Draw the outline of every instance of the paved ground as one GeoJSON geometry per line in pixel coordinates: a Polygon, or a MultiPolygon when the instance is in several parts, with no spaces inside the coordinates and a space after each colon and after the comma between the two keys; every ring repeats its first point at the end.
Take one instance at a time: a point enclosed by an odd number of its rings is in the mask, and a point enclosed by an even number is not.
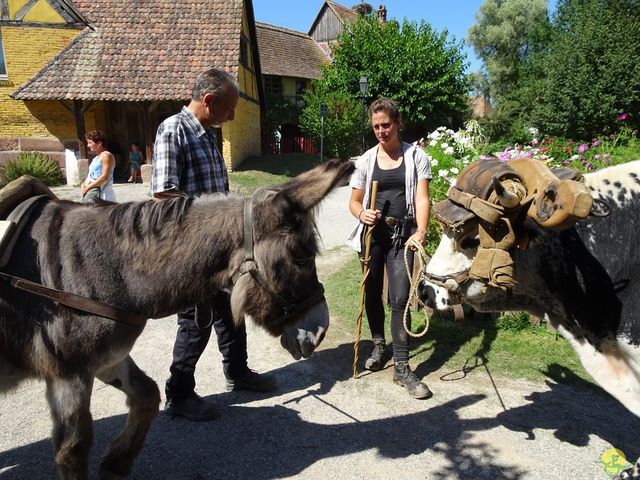
{"type": "MultiPolygon", "coordinates": [[[[252,368],[277,374],[279,389],[269,394],[225,393],[219,355],[214,341],[201,360],[197,374],[198,393],[219,404],[224,416],[212,423],[200,424],[158,416],[132,474],[135,479],[367,479],[608,479],[597,462],[604,451],[614,445],[635,460],[640,454],[640,421],[604,393],[588,387],[570,388],[556,381],[573,374],[557,368],[546,385],[493,377],[481,366],[464,375],[427,364],[417,366],[436,394],[430,401],[415,401],[391,382],[391,369],[351,379],[353,330],[333,325],[319,351],[309,360],[295,362],[276,340],[253,327],[249,327],[249,355],[252,368]]],[[[55,474],[49,439],[50,423],[42,383],[32,381],[0,399],[0,479],[51,479],[55,474]]],[[[337,190],[320,208],[319,225],[326,246],[318,268],[323,275],[337,267],[351,254],[340,247],[353,222],[345,213],[348,188],[337,190]]],[[[175,316],[150,322],[131,355],[148,374],[162,386],[167,375],[175,329],[175,316]]],[[[101,452],[124,423],[126,411],[123,395],[112,388],[96,381],[92,405],[96,428],[92,467],[92,477],[101,452]]],[[[146,185],[116,185],[118,201],[145,197],[146,185]]],[[[56,189],[59,196],[75,195],[75,189],[56,189]]]]}

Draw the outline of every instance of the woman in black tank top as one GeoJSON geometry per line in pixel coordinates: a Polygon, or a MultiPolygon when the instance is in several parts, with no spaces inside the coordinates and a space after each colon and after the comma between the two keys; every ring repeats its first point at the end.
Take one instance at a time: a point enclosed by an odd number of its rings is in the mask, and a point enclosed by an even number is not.
{"type": "MultiPolygon", "coordinates": [[[[400,116],[397,106],[391,99],[381,99],[373,102],[369,110],[371,123],[378,142],[377,147],[365,153],[357,163],[356,175],[367,178],[367,189],[371,181],[378,181],[375,209],[368,209],[363,203],[365,196],[365,188],[353,187],[349,205],[351,213],[365,226],[373,226],[368,275],[365,286],[365,307],[374,345],[364,367],[372,371],[381,370],[389,359],[385,337],[385,311],[382,299],[383,281],[385,266],[387,271],[389,300],[391,307],[391,329],[394,366],[393,380],[415,398],[428,398],[432,395],[426,384],[420,381],[408,365],[409,353],[409,339],[403,325],[404,311],[408,300],[410,285],[404,259],[404,244],[410,240],[424,245],[429,213],[428,179],[414,179],[415,164],[409,171],[405,157],[408,145],[401,142],[398,136],[400,116]],[[365,161],[364,156],[369,156],[370,162],[365,161]],[[409,205],[415,206],[411,213],[409,205]],[[357,169],[367,169],[365,173],[357,169]]],[[[410,269],[413,263],[413,251],[409,256],[410,269]]]]}

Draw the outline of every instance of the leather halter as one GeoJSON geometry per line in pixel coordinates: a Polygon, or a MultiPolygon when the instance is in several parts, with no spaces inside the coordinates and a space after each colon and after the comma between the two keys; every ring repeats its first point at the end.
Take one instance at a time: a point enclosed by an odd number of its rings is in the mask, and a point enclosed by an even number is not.
{"type": "Polygon", "coordinates": [[[443,275],[438,275],[425,272],[425,275],[431,283],[435,284],[448,289],[446,282],[450,280],[453,280],[459,285],[469,279],[469,273],[470,269],[468,267],[467,269],[457,272],[451,274],[443,275]]]}
{"type": "Polygon", "coordinates": [[[243,211],[243,242],[244,258],[239,266],[231,276],[232,286],[235,286],[240,277],[248,273],[256,280],[266,293],[282,308],[284,313],[277,321],[282,322],[298,314],[302,311],[324,300],[324,288],[320,282],[317,287],[308,298],[297,302],[288,300],[280,293],[274,291],[270,286],[264,276],[260,271],[254,258],[254,235],[252,211],[253,203],[253,197],[245,197],[243,211]]]}

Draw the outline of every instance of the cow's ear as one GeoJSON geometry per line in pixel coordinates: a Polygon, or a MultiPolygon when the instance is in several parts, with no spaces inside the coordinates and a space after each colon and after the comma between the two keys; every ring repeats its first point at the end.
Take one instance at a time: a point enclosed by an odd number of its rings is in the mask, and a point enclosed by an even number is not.
{"type": "Polygon", "coordinates": [[[330,160],[311,170],[299,175],[290,181],[280,186],[278,195],[282,195],[287,197],[295,208],[302,211],[306,211],[317,205],[329,193],[337,186],[341,184],[353,171],[355,167],[354,163],[350,161],[330,160]]]}

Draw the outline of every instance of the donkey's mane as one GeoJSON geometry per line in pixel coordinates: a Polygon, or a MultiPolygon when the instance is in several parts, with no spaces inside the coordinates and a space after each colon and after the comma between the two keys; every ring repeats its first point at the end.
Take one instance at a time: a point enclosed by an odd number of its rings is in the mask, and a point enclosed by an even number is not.
{"type": "Polygon", "coordinates": [[[166,224],[171,223],[173,227],[181,224],[194,200],[186,197],[174,197],[160,201],[152,200],[141,202],[132,202],[114,205],[109,214],[109,219],[117,235],[129,233],[140,239],[149,236],[158,236],[166,224]]]}

